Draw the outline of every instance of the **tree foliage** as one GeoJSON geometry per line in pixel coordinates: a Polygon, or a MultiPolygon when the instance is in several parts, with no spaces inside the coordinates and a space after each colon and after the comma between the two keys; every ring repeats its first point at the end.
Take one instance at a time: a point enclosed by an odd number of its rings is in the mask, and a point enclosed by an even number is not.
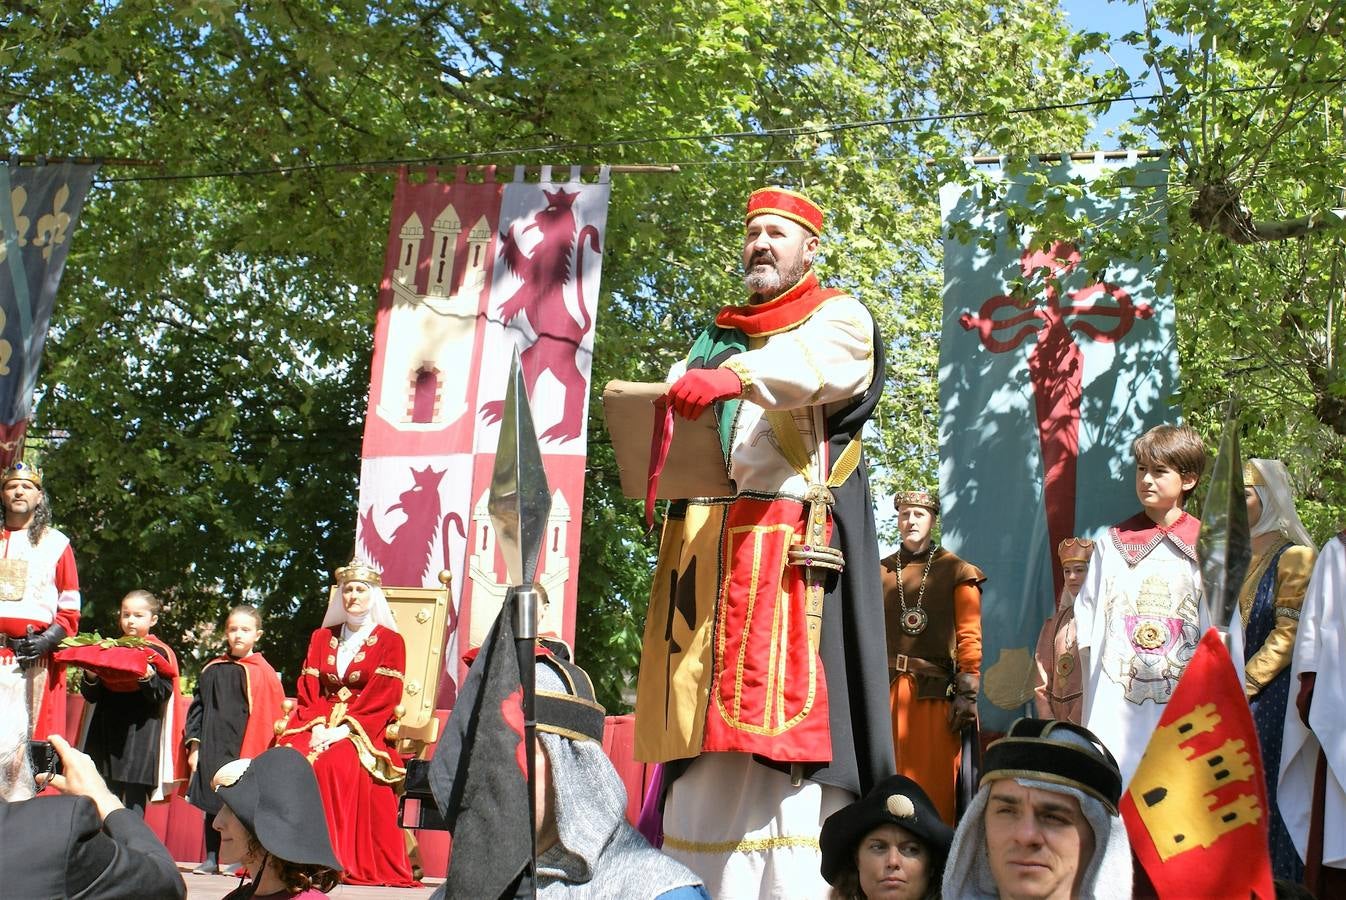
{"type": "Polygon", "coordinates": [[[1145,6],[1147,28],[1123,39],[1141,48],[1162,95],[1154,106],[1135,115],[1123,139],[1169,147],[1173,157],[1167,274],[1178,298],[1184,412],[1212,438],[1217,438],[1225,400],[1236,396],[1243,406],[1244,454],[1284,458],[1294,475],[1305,521],[1321,540],[1341,525],[1340,511],[1346,498],[1346,371],[1341,364],[1346,286],[1346,135],[1346,11],[1338,4],[1314,0],[1270,6],[1227,0],[1183,1],[1145,6]]]}
{"type": "MultiPolygon", "coordinates": [[[[349,557],[373,315],[393,179],[377,161],[438,159],[442,165],[676,162],[681,174],[615,176],[595,355],[588,486],[583,516],[578,657],[595,672],[603,701],[614,708],[636,663],[654,546],[636,504],[622,499],[596,399],[606,380],[657,378],[685,349],[713,309],[737,298],[741,205],[750,188],[774,180],[809,190],[829,210],[825,279],[856,291],[874,310],[890,347],[886,395],[867,443],[883,486],[935,480],[940,263],[937,185],[975,176],[961,158],[973,152],[1025,153],[1081,145],[1091,110],[1070,104],[1120,92],[1123,76],[1082,63],[1106,39],[1068,30],[1053,3],[676,0],[658,4],[588,0],[439,3],[426,0],[145,3],[8,2],[0,46],[0,97],[14,150],[158,160],[159,168],[106,168],[87,205],[57,306],[34,428],[62,524],[75,538],[89,617],[106,629],[120,593],[143,585],[170,598],[162,631],[205,654],[227,604],[258,600],[268,615],[268,651],[293,679],[332,568],[349,557]]],[[[1302,2],[1293,11],[1305,28],[1293,41],[1275,40],[1277,15],[1247,0],[1157,6],[1155,32],[1199,35],[1192,47],[1160,40],[1149,52],[1172,86],[1164,102],[1142,112],[1121,141],[1185,147],[1174,181],[1234,185],[1255,220],[1323,214],[1331,205],[1329,153],[1340,155],[1340,107],[1319,84],[1341,73],[1340,18],[1302,2]],[[1277,92],[1219,93],[1217,88],[1280,76],[1299,86],[1277,92]]],[[[1294,434],[1323,503],[1335,500],[1342,450],[1330,420],[1346,402],[1328,335],[1330,283],[1341,296],[1340,238],[1323,228],[1283,242],[1243,245],[1184,220],[1175,206],[1169,272],[1182,297],[1186,410],[1200,422],[1236,367],[1265,426],[1246,445],[1270,449],[1272,436],[1294,434]]],[[[1051,205],[1024,214],[1050,225],[1051,205]]],[[[1140,224],[1118,239],[1145,239],[1140,224]]]]}

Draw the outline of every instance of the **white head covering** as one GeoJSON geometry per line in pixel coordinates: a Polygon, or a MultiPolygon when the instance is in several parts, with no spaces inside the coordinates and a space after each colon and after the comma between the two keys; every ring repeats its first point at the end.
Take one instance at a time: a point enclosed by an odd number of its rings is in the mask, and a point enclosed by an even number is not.
{"type": "MultiPolygon", "coordinates": [[[[598,740],[576,739],[538,727],[537,738],[547,756],[558,843],[538,856],[538,897],[542,900],[652,900],[680,887],[699,885],[701,881],[686,867],[655,849],[625,819],[627,796],[624,785],[598,740]]],[[[576,693],[546,662],[536,663],[536,685],[539,692],[560,695],[576,693]]]]}
{"type": "Polygon", "coordinates": [[[1261,485],[1252,485],[1262,504],[1261,518],[1251,527],[1251,535],[1255,537],[1262,534],[1277,532],[1297,544],[1312,547],[1317,546],[1297,515],[1287,467],[1280,460],[1251,458],[1247,462],[1254,467],[1265,483],[1261,485]]]}
{"type": "MultiPolygon", "coordinates": [[[[1075,782],[1084,786],[1097,781],[1089,791],[1059,779],[1067,775],[1059,770],[1059,748],[1070,744],[1091,755],[1115,777],[1119,777],[1116,762],[1088,730],[1066,723],[1022,719],[1013,724],[1006,738],[991,745],[983,762],[989,768],[955,832],[944,874],[942,896],[962,900],[999,897],[999,892],[991,870],[985,831],[985,812],[993,784],[1007,776],[1023,787],[1075,797],[1094,835],[1094,851],[1081,878],[1079,896],[1093,900],[1126,900],[1132,896],[1132,858],[1124,820],[1095,793],[1109,788],[1101,779],[1093,778],[1075,782]],[[1016,745],[995,759],[997,747],[1016,745]],[[1042,780],[1023,774],[1031,771],[1041,773],[1042,780]],[[1010,769],[998,769],[998,765],[1014,766],[1010,769]],[[1034,735],[1040,731],[1048,732],[1040,738],[1034,735]]],[[[1113,789],[1120,792],[1120,780],[1113,789]]]]}
{"type": "Polygon", "coordinates": [[[385,594],[380,586],[365,582],[370,590],[370,602],[369,611],[364,620],[358,623],[350,622],[341,596],[342,582],[332,587],[329,596],[329,603],[321,627],[328,627],[338,624],[347,624],[354,630],[371,620],[375,623],[395,632],[398,630],[385,594]]]}
{"type": "MultiPolygon", "coordinates": [[[[1022,786],[1071,796],[1077,799],[1095,837],[1095,848],[1081,883],[1080,896],[1094,900],[1129,900],[1132,895],[1132,863],[1128,837],[1121,817],[1110,813],[1100,800],[1074,787],[1026,778],[1014,778],[1022,786]]],[[[943,897],[964,900],[991,900],[1000,896],[991,871],[985,836],[984,816],[993,781],[983,783],[964,815],[956,831],[945,871],[942,892],[943,897]]]]}

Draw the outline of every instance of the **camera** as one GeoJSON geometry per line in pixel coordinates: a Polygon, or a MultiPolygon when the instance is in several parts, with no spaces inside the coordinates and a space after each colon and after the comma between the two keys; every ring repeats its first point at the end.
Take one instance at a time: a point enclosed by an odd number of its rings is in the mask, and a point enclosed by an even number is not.
{"type": "Polygon", "coordinates": [[[28,755],[32,771],[35,776],[45,774],[49,776],[63,774],[62,760],[51,743],[46,741],[30,741],[28,743],[28,755]]]}

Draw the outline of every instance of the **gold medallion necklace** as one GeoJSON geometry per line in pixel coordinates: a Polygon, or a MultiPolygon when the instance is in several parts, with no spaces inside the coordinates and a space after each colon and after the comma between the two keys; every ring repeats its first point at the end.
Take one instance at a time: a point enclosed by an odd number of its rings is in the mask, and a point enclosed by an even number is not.
{"type": "Polygon", "coordinates": [[[906,604],[902,573],[906,566],[900,566],[897,579],[899,592],[900,615],[899,624],[903,632],[912,636],[920,635],[928,625],[928,615],[923,608],[923,599],[926,588],[927,579],[937,547],[929,547],[929,556],[923,570],[915,606],[909,608],[906,604]]]}

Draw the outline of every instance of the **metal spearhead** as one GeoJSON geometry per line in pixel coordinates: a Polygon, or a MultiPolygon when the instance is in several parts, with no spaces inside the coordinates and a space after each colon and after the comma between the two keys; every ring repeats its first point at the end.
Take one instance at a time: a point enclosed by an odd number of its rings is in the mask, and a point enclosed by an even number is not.
{"type": "Polygon", "coordinates": [[[1215,461],[1201,517],[1202,525],[1197,547],[1202,571],[1202,599],[1211,625],[1223,629],[1230,624],[1251,558],[1251,541],[1244,490],[1242,462],[1239,447],[1237,410],[1231,401],[1218,454],[1215,461]]]}
{"type": "Polygon", "coordinates": [[[488,500],[488,510],[507,569],[511,586],[532,585],[535,576],[551,504],[550,493],[521,370],[520,356],[517,347],[513,353],[488,500]]]}

